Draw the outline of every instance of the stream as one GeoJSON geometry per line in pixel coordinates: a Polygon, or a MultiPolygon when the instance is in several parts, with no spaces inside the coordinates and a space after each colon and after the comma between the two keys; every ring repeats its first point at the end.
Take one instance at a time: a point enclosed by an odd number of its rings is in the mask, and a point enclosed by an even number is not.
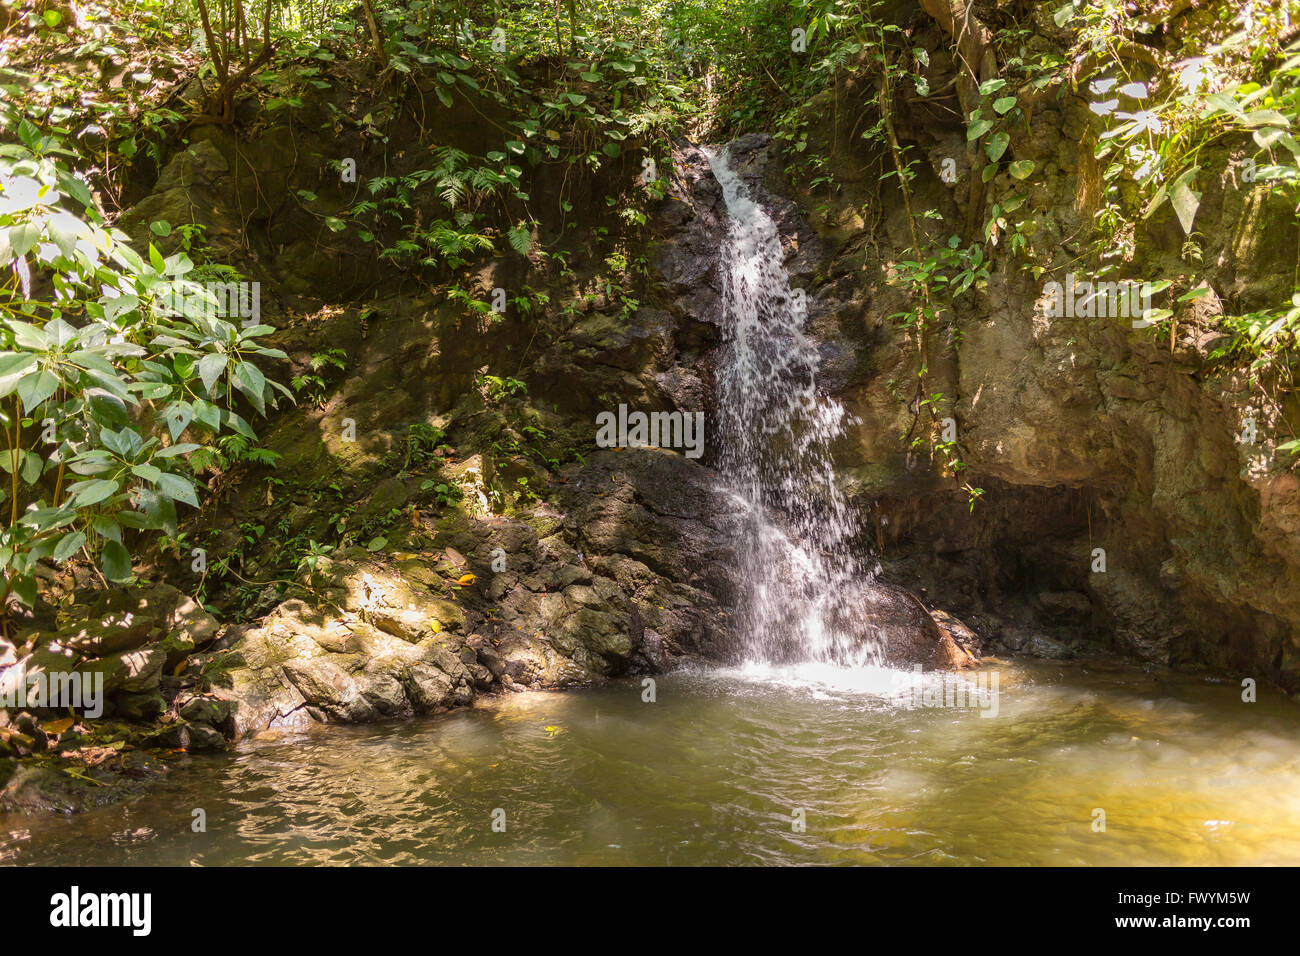
{"type": "Polygon", "coordinates": [[[1111,864],[1300,864],[1300,718],[1281,696],[1243,704],[1237,685],[1117,668],[1029,664],[999,667],[997,717],[966,709],[917,706],[910,673],[885,670],[763,666],[672,674],[658,679],[652,703],[636,678],[581,691],[509,695],[436,718],[367,726],[336,726],[303,735],[244,742],[228,755],[190,758],[142,798],[75,816],[0,816],[0,863],[73,865],[368,864],[1111,864]],[[206,833],[192,832],[193,809],[206,812],[206,833]],[[1106,811],[1105,832],[1094,831],[1094,809],[1106,811]],[[493,831],[493,809],[504,809],[504,832],[493,831]]]}

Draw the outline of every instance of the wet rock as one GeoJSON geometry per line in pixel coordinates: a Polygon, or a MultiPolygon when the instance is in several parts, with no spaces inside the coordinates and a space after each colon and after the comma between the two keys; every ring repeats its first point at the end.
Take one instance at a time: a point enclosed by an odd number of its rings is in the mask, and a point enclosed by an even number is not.
{"type": "Polygon", "coordinates": [[[107,805],[140,793],[154,780],[166,772],[165,765],[142,754],[122,754],[105,764],[89,767],[79,761],[56,758],[48,764],[35,765],[30,762],[0,759],[0,813],[75,813],[107,805]],[[76,777],[64,772],[64,767],[76,771],[76,777]]]}
{"type": "Polygon", "coordinates": [[[188,727],[190,741],[188,749],[195,752],[224,750],[228,747],[226,739],[219,731],[204,723],[190,723],[188,727]]]}
{"type": "Polygon", "coordinates": [[[214,726],[218,726],[225,722],[230,715],[230,702],[214,696],[191,697],[179,710],[180,716],[192,724],[200,723],[214,726]]]}
{"type": "Polygon", "coordinates": [[[189,749],[191,742],[190,728],[187,724],[177,722],[144,739],[144,746],[152,748],[174,750],[189,749]]]}
{"type": "Polygon", "coordinates": [[[506,671],[505,662],[497,650],[484,640],[476,649],[477,661],[488,669],[493,678],[500,678],[506,671]]]}
{"type": "Polygon", "coordinates": [[[1063,592],[1045,591],[1038,594],[1035,599],[1036,608],[1046,620],[1058,622],[1075,622],[1085,619],[1091,615],[1094,607],[1087,595],[1080,592],[1063,592]]]}
{"type": "Polygon", "coordinates": [[[979,657],[982,653],[983,642],[979,635],[962,621],[946,611],[939,609],[930,609],[930,615],[938,627],[964,651],[973,657],[979,657]]]}
{"type": "Polygon", "coordinates": [[[284,675],[308,705],[336,719],[346,722],[362,722],[376,718],[379,714],[363,694],[363,689],[347,668],[358,668],[364,663],[360,655],[323,655],[314,657],[287,660],[281,665],[284,675]]]}
{"type": "Polygon", "coordinates": [[[1070,659],[1075,656],[1075,650],[1064,643],[1039,632],[1017,627],[1004,628],[998,638],[995,647],[1000,652],[1012,655],[1019,655],[1056,660],[1070,659]]]}
{"type": "Polygon", "coordinates": [[[408,669],[405,676],[405,686],[407,694],[417,712],[429,712],[452,702],[455,683],[443,670],[428,664],[415,664],[408,669]]]}
{"type": "Polygon", "coordinates": [[[115,716],[121,719],[133,721],[147,721],[156,718],[166,710],[167,705],[162,695],[157,693],[120,693],[115,698],[115,716]]]}
{"type": "Polygon", "coordinates": [[[880,582],[873,582],[870,587],[863,615],[868,631],[883,647],[886,659],[893,666],[910,666],[919,664],[928,669],[947,669],[971,666],[977,662],[974,656],[955,641],[950,631],[940,626],[921,602],[907,590],[880,582]]]}

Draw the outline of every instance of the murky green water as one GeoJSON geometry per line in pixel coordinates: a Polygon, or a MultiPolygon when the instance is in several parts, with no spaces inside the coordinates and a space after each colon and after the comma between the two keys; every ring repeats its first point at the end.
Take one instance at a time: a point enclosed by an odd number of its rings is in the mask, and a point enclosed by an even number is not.
{"type": "Polygon", "coordinates": [[[1037,665],[999,668],[998,715],[981,718],[978,709],[908,707],[913,695],[889,672],[843,674],[711,672],[660,677],[654,703],[645,703],[637,680],[571,693],[517,695],[444,717],[247,743],[228,757],[195,757],[145,798],[72,818],[0,816],[0,862],[64,864],[737,864],[826,863],[989,864],[1300,864],[1300,706],[1273,697],[1243,704],[1239,687],[1135,672],[1037,665]],[[192,833],[193,809],[206,810],[207,833],[192,833]],[[493,831],[493,810],[504,810],[505,832],[493,831]],[[1105,811],[1105,832],[1093,831],[1096,809],[1105,811]]]}

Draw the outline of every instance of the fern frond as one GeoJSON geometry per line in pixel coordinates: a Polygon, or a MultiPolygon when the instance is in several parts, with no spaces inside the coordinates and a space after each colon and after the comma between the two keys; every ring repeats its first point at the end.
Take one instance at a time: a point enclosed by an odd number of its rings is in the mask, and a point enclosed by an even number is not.
{"type": "Polygon", "coordinates": [[[508,230],[507,235],[509,243],[514,250],[522,255],[527,255],[532,247],[532,238],[531,231],[525,223],[508,230]]]}
{"type": "Polygon", "coordinates": [[[447,176],[438,181],[439,195],[448,206],[454,208],[464,197],[467,191],[465,182],[457,176],[447,176]]]}

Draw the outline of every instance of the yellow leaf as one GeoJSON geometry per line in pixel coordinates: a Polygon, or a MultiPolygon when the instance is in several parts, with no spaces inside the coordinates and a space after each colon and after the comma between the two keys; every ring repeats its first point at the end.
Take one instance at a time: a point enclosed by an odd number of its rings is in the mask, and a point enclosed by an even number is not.
{"type": "Polygon", "coordinates": [[[51,734],[61,734],[65,732],[72,726],[74,722],[72,718],[63,718],[51,721],[42,725],[42,729],[51,734]]]}
{"type": "Polygon", "coordinates": [[[430,619],[430,627],[434,633],[439,633],[442,628],[440,621],[436,619],[430,619]]]}
{"type": "Polygon", "coordinates": [[[177,676],[183,673],[186,669],[188,665],[187,661],[183,660],[173,669],[173,676],[177,676]]]}
{"type": "Polygon", "coordinates": [[[468,573],[463,575],[459,578],[457,583],[463,586],[473,584],[476,579],[475,575],[471,573],[468,573]]]}

